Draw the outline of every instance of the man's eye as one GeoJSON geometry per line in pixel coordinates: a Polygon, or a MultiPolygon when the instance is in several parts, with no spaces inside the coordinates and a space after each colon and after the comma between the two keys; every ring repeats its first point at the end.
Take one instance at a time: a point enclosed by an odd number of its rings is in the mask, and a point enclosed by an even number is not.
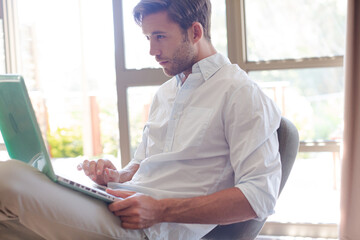
{"type": "Polygon", "coordinates": [[[165,38],[165,36],[163,35],[158,35],[155,37],[159,40],[165,38]]]}

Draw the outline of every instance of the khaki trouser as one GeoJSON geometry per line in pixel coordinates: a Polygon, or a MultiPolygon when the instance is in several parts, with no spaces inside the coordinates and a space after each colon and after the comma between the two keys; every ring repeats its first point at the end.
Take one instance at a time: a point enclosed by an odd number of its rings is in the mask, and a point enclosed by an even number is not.
{"type": "Polygon", "coordinates": [[[0,162],[0,239],[4,240],[21,239],[54,239],[59,240],[74,239],[78,240],[83,239],[142,239],[146,238],[142,230],[128,230],[121,228],[120,219],[112,214],[107,208],[107,204],[103,202],[62,186],[53,182],[36,169],[16,160],[10,160],[5,162],[0,162]]]}

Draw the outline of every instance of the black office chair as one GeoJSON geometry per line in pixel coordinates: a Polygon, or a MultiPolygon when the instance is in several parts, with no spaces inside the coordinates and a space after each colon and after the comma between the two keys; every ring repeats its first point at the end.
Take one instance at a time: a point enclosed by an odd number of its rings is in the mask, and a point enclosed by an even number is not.
{"type": "MultiPolygon", "coordinates": [[[[282,117],[279,129],[277,130],[278,134],[279,146],[279,150],[281,158],[282,168],[282,177],[280,187],[280,192],[281,192],[287,180],[295,160],[298,151],[299,145],[299,137],[298,132],[296,128],[291,121],[283,117],[282,117]]],[[[256,238],[263,226],[266,220],[261,221],[251,220],[243,222],[226,225],[219,225],[201,239],[208,240],[251,240],[256,238]]]]}

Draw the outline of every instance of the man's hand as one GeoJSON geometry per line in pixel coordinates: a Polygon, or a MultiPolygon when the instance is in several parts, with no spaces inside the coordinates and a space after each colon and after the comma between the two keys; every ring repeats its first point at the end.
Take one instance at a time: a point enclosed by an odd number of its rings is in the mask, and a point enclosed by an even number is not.
{"type": "Polygon", "coordinates": [[[107,160],[100,159],[96,161],[90,161],[86,160],[81,164],[78,165],[77,168],[79,171],[83,170],[86,176],[87,176],[95,182],[101,185],[107,185],[108,182],[119,182],[120,177],[120,173],[116,170],[116,168],[112,163],[111,161],[107,160]]]}
{"type": "Polygon", "coordinates": [[[121,219],[122,227],[128,229],[142,229],[150,227],[158,223],[162,222],[162,215],[164,210],[159,201],[149,196],[143,194],[127,191],[107,189],[106,192],[115,196],[125,198],[124,200],[117,201],[113,203],[108,206],[109,210],[121,219]]]}

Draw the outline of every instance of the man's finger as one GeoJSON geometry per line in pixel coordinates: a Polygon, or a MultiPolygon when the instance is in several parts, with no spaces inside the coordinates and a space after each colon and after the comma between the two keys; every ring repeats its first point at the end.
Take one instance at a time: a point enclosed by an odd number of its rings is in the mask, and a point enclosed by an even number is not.
{"type": "Polygon", "coordinates": [[[126,217],[130,218],[134,218],[134,216],[133,209],[131,207],[127,207],[129,208],[126,208],[116,211],[113,212],[114,215],[119,217],[127,219],[126,218],[126,217]]]}
{"type": "Polygon", "coordinates": [[[142,223],[136,223],[122,222],[121,225],[123,228],[128,229],[143,229],[148,227],[152,225],[150,225],[142,223]]]}
{"type": "Polygon", "coordinates": [[[105,168],[104,171],[104,178],[105,182],[118,182],[119,178],[119,172],[116,170],[111,169],[107,168],[105,168]]]}
{"type": "MultiPolygon", "coordinates": [[[[120,220],[123,222],[130,223],[138,223],[138,219],[137,219],[134,217],[130,215],[129,216],[122,214],[118,215],[120,216],[120,220]]],[[[116,213],[115,211],[115,215],[118,216],[116,213]]]]}
{"type": "Polygon", "coordinates": [[[137,225],[138,224],[125,222],[122,221],[121,223],[121,227],[125,229],[131,229],[136,230],[134,229],[139,229],[137,225]]]}
{"type": "Polygon", "coordinates": [[[89,171],[89,162],[90,161],[86,160],[82,163],[82,167],[86,176],[89,176],[90,172],[89,171]]]}
{"type": "Polygon", "coordinates": [[[83,171],[83,163],[79,163],[77,166],[77,170],[81,171],[82,169],[83,171]]]}
{"type": "Polygon", "coordinates": [[[106,192],[117,197],[126,198],[135,194],[137,192],[122,190],[115,190],[108,188],[107,187],[106,192]]]}
{"type": "Polygon", "coordinates": [[[91,161],[89,164],[89,174],[91,178],[95,181],[96,179],[96,171],[95,173],[96,169],[96,163],[95,161],[91,161]]]}
{"type": "Polygon", "coordinates": [[[106,162],[102,159],[100,159],[97,161],[96,168],[96,174],[99,175],[103,174],[105,163],[106,162]]]}

